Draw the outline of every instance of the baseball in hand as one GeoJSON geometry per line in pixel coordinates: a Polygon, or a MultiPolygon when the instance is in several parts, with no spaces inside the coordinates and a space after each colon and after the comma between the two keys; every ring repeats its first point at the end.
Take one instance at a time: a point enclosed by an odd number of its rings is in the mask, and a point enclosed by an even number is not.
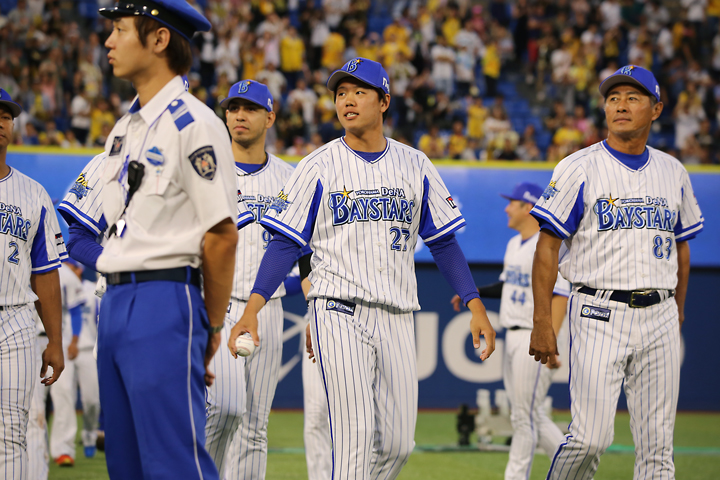
{"type": "Polygon", "coordinates": [[[245,357],[251,355],[255,349],[255,345],[250,333],[247,332],[237,337],[235,344],[235,349],[237,355],[245,357]]]}

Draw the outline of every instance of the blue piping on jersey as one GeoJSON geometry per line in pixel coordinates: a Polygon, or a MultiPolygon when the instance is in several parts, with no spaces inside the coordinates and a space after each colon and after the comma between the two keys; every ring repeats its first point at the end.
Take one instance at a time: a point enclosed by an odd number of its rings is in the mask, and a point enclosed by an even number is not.
{"type": "Polygon", "coordinates": [[[540,229],[545,229],[550,231],[560,238],[564,240],[576,232],[584,213],[584,182],[579,187],[575,203],[570,213],[566,222],[563,222],[547,210],[537,205],[530,212],[536,219],[540,225],[540,229]]]}
{"type": "MultiPolygon", "coordinates": [[[[374,160],[370,161],[363,157],[360,153],[367,153],[365,152],[358,152],[349,147],[345,141],[344,137],[341,137],[340,140],[343,145],[351,152],[359,158],[364,161],[371,164],[376,163],[389,151],[390,141],[384,137],[386,141],[386,147],[374,160]]],[[[376,152],[369,152],[374,154],[376,152]]]]}
{"type": "Polygon", "coordinates": [[[8,166],[10,170],[10,173],[5,177],[1,179],[0,178],[0,183],[1,183],[9,179],[12,175],[14,171],[14,170],[12,167],[8,166]]]}
{"type": "Polygon", "coordinates": [[[268,162],[261,163],[263,164],[247,163],[235,162],[236,167],[241,169],[244,173],[248,174],[255,173],[263,168],[268,162]]]}
{"type": "Polygon", "coordinates": [[[38,221],[38,225],[32,245],[31,254],[31,263],[33,272],[59,260],[51,260],[48,258],[47,249],[45,227],[45,218],[47,214],[46,208],[42,206],[40,217],[38,221]]]}
{"type": "Polygon", "coordinates": [[[59,259],[55,261],[48,264],[44,266],[35,268],[35,267],[32,268],[31,273],[34,274],[46,273],[59,268],[61,267],[61,262],[59,259]]]}
{"type": "Polygon", "coordinates": [[[237,218],[236,225],[237,229],[239,230],[255,221],[254,215],[249,211],[246,210],[245,212],[239,214],[237,218]]]}
{"type": "MultiPolygon", "coordinates": [[[[58,207],[58,211],[68,224],[73,220],[75,220],[81,223],[93,231],[100,236],[107,226],[97,222],[91,217],[79,210],[73,205],[66,201],[62,201],[58,207]]],[[[104,222],[104,216],[101,217],[101,222],[104,222]]]]}

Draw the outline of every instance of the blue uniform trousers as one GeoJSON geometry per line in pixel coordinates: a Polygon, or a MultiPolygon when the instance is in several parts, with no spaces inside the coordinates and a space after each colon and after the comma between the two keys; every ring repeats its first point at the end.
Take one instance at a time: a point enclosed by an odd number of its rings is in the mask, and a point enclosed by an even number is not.
{"type": "Polygon", "coordinates": [[[218,480],[218,474],[212,459],[205,449],[205,413],[204,356],[208,339],[208,318],[199,288],[189,284],[165,281],[110,285],[101,303],[98,331],[98,369],[101,401],[104,414],[106,459],[110,478],[121,480],[199,479],[218,480]]]}

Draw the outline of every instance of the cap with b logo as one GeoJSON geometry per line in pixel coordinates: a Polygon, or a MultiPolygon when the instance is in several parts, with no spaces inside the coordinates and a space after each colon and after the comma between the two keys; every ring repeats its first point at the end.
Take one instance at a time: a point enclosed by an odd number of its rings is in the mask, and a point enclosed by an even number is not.
{"type": "Polygon", "coordinates": [[[660,88],[658,83],[653,74],[645,68],[634,65],[628,65],[619,69],[614,73],[606,78],[599,87],[599,91],[603,97],[606,97],[609,90],[616,85],[626,83],[635,84],[660,101],[660,88]]]}
{"type": "Polygon", "coordinates": [[[189,41],[196,32],[205,32],[211,30],[211,24],[207,19],[184,0],[135,0],[131,2],[119,1],[112,7],[99,9],[99,14],[112,20],[123,17],[138,16],[147,16],[174,30],[189,41]]]}
{"type": "Polygon", "coordinates": [[[17,103],[13,101],[11,97],[4,89],[0,88],[0,105],[2,105],[9,109],[13,118],[19,116],[22,110],[21,106],[17,103]]]}
{"type": "Polygon", "coordinates": [[[386,71],[380,63],[364,58],[359,57],[351,60],[338,70],[335,71],[329,78],[327,84],[327,88],[332,91],[336,91],[338,83],[343,79],[349,77],[353,77],[371,86],[383,90],[386,94],[390,94],[389,77],[386,71]]]}
{"type": "Polygon", "coordinates": [[[515,186],[511,194],[507,195],[505,194],[501,194],[502,197],[511,200],[518,200],[535,205],[543,193],[543,189],[539,185],[528,182],[523,182],[515,186]]]}
{"type": "Polygon", "coordinates": [[[252,80],[242,80],[231,87],[229,91],[228,97],[223,100],[219,105],[225,109],[233,99],[244,99],[256,104],[264,108],[269,112],[273,112],[273,97],[266,85],[252,80]]]}

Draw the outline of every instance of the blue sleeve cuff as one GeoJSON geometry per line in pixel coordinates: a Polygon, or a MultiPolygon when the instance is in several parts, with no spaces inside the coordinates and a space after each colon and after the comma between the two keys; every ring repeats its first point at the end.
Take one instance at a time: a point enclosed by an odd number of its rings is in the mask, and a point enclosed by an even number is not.
{"type": "Polygon", "coordinates": [[[286,277],[283,283],[285,288],[286,295],[289,296],[295,295],[302,292],[300,276],[296,275],[290,275],[286,277]]]}
{"type": "Polygon", "coordinates": [[[237,229],[239,230],[248,225],[254,222],[254,215],[250,211],[246,211],[238,215],[236,222],[237,229]]]}
{"type": "Polygon", "coordinates": [[[69,225],[74,221],[81,223],[94,232],[98,237],[107,227],[107,225],[102,215],[99,222],[98,222],[78,209],[72,204],[64,200],[57,208],[59,213],[68,224],[69,225]]]}

